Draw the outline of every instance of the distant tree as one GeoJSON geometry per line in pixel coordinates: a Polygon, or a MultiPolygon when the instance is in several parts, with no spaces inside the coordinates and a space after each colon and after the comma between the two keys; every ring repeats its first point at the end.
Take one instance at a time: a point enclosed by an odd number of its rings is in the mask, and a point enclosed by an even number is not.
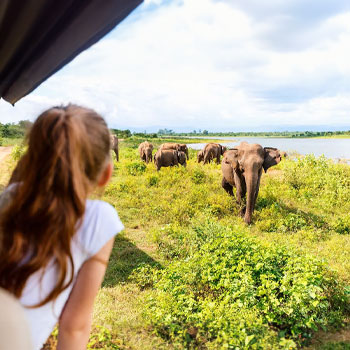
{"type": "Polygon", "coordinates": [[[208,131],[207,130],[203,130],[202,134],[203,132],[203,135],[208,135],[208,131]]]}
{"type": "Polygon", "coordinates": [[[26,131],[30,129],[32,126],[33,124],[34,123],[28,120],[22,120],[18,122],[19,127],[24,130],[26,131]]]}

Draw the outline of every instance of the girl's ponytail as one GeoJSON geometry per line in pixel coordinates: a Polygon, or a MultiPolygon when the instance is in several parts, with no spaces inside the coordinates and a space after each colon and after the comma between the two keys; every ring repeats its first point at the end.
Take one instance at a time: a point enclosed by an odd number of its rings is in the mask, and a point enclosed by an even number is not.
{"type": "Polygon", "coordinates": [[[78,228],[84,213],[87,196],[96,184],[109,156],[109,131],[103,119],[95,111],[72,105],[65,107],[55,107],[41,114],[35,122],[29,135],[28,150],[20,160],[10,180],[14,187],[14,193],[10,203],[0,214],[0,286],[20,297],[28,279],[32,274],[47,267],[52,261],[56,266],[58,273],[56,286],[36,307],[43,305],[54,299],[73,282],[74,266],[71,251],[72,238],[78,228]]]}

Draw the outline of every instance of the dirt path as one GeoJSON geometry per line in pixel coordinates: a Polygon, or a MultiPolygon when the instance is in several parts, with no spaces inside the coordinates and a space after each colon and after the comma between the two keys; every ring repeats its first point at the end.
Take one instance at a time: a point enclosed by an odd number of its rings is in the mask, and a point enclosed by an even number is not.
{"type": "Polygon", "coordinates": [[[11,146],[7,146],[9,147],[0,147],[0,162],[2,162],[6,157],[7,156],[11,153],[13,147],[11,146]]]}

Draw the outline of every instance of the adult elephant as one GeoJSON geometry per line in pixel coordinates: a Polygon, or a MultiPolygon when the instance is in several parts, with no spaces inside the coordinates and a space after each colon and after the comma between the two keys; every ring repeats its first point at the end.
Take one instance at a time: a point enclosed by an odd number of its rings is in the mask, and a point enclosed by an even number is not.
{"type": "Polygon", "coordinates": [[[147,141],[145,141],[139,145],[138,149],[140,156],[141,159],[147,163],[152,162],[152,157],[153,145],[147,141]]]}
{"type": "Polygon", "coordinates": [[[117,162],[118,160],[119,162],[119,144],[118,137],[116,135],[112,134],[110,134],[110,149],[115,152],[117,162]]]}
{"type": "Polygon", "coordinates": [[[217,164],[220,164],[221,156],[222,155],[224,154],[227,149],[226,147],[221,145],[217,143],[209,143],[207,144],[206,144],[203,150],[203,156],[204,164],[208,163],[215,159],[216,159],[217,164]]]}
{"type": "Polygon", "coordinates": [[[186,166],[186,156],[184,152],[173,150],[165,150],[159,149],[156,153],[154,157],[154,161],[156,165],[157,169],[157,171],[159,171],[161,167],[177,166],[179,164],[186,166]]]}
{"type": "Polygon", "coordinates": [[[281,160],[281,156],[279,150],[275,148],[269,147],[264,148],[258,144],[248,144],[247,142],[243,142],[236,148],[226,151],[222,161],[222,187],[233,197],[233,187],[236,187],[236,199],[238,204],[241,204],[243,198],[247,194],[246,206],[241,210],[242,217],[244,214],[244,220],[247,224],[251,223],[252,216],[255,206],[259,190],[262,168],[266,172],[270,167],[278,164],[281,160]]]}
{"type": "Polygon", "coordinates": [[[186,144],[172,143],[165,143],[161,145],[159,149],[162,150],[174,150],[184,152],[186,155],[188,161],[189,159],[188,148],[186,144]]]}

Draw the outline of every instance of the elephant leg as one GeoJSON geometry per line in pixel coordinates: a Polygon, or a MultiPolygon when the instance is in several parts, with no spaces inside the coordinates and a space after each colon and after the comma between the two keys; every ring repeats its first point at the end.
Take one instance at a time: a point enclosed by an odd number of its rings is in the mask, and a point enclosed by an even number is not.
{"type": "Polygon", "coordinates": [[[118,149],[114,149],[114,150],[116,157],[116,161],[119,162],[119,150],[118,149]]]}
{"type": "Polygon", "coordinates": [[[219,164],[220,164],[220,154],[219,152],[216,158],[216,163],[219,164]]]}
{"type": "Polygon", "coordinates": [[[238,204],[241,204],[242,200],[244,197],[246,193],[246,187],[244,179],[241,175],[238,175],[235,171],[234,173],[234,178],[236,189],[236,200],[238,204]]]}
{"type": "Polygon", "coordinates": [[[226,181],[224,177],[222,179],[222,186],[225,191],[231,196],[235,195],[233,193],[233,186],[226,181]]]}
{"type": "Polygon", "coordinates": [[[261,172],[260,173],[258,179],[257,185],[254,198],[253,208],[255,208],[256,203],[259,191],[260,186],[261,172]]]}

